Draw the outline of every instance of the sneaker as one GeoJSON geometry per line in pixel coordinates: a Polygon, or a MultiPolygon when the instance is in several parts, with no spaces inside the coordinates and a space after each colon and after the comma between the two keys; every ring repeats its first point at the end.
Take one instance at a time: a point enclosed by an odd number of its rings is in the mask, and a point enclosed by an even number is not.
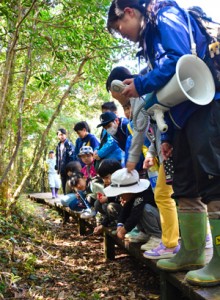
{"type": "Polygon", "coordinates": [[[213,246],[212,236],[210,232],[209,234],[207,234],[206,238],[206,242],[205,249],[209,249],[214,247],[213,246]]]}
{"type": "Polygon", "coordinates": [[[81,214],[87,211],[87,209],[81,209],[77,210],[72,210],[74,213],[82,215],[81,214]]]}
{"type": "Polygon", "coordinates": [[[174,256],[179,251],[180,247],[179,243],[176,247],[170,248],[165,247],[163,243],[161,242],[158,247],[155,248],[151,250],[145,251],[143,255],[145,258],[152,259],[157,259],[170,258],[174,256]]]}
{"type": "Polygon", "coordinates": [[[157,237],[153,236],[152,235],[147,243],[146,243],[141,246],[141,250],[146,251],[156,248],[161,242],[161,239],[157,237]]]}
{"type": "Polygon", "coordinates": [[[135,235],[129,237],[131,238],[128,238],[129,242],[134,243],[147,242],[145,241],[149,240],[149,235],[141,231],[140,231],[135,235]]]}
{"type": "Polygon", "coordinates": [[[85,212],[81,213],[80,218],[85,219],[87,219],[92,218],[96,216],[96,211],[89,209],[88,208],[85,212]]]}
{"type": "Polygon", "coordinates": [[[131,231],[125,234],[125,239],[128,239],[132,237],[133,236],[135,236],[141,231],[136,228],[138,227],[134,227],[131,231]]]}

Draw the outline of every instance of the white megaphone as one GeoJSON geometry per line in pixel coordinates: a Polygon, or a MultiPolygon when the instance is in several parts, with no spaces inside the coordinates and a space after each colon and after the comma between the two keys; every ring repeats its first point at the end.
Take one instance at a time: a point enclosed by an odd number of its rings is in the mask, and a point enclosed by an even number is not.
{"type": "Polygon", "coordinates": [[[156,93],[158,104],[155,104],[146,111],[153,116],[157,123],[158,127],[161,132],[166,132],[168,128],[164,121],[163,113],[170,108],[187,100],[189,100],[199,105],[207,105],[213,100],[215,92],[215,87],[214,80],[210,71],[208,67],[201,59],[196,56],[191,54],[187,54],[182,56],[178,61],[176,67],[176,73],[166,85],[156,93]]]}

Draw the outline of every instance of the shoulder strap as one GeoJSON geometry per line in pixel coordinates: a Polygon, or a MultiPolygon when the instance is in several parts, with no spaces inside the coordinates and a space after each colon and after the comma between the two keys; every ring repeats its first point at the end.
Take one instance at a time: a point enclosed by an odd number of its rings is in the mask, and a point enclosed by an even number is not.
{"type": "Polygon", "coordinates": [[[127,125],[128,130],[131,135],[133,135],[133,131],[129,122],[127,125]]]}
{"type": "Polygon", "coordinates": [[[123,128],[123,122],[124,118],[122,117],[120,120],[121,123],[120,126],[122,133],[126,135],[126,133],[123,128]]]}

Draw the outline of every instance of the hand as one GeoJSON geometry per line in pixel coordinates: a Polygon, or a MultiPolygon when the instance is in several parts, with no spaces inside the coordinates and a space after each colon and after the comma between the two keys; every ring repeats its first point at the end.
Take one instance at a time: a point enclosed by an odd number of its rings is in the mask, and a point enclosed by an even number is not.
{"type": "Polygon", "coordinates": [[[122,82],[127,85],[124,89],[122,93],[122,95],[123,95],[128,98],[138,98],[139,96],[139,94],[138,94],[134,84],[134,79],[132,78],[128,79],[127,79],[122,82]]]}
{"type": "Polygon", "coordinates": [[[123,206],[127,203],[126,202],[121,196],[119,199],[121,205],[123,206]]]}
{"type": "Polygon", "coordinates": [[[93,156],[95,160],[99,160],[102,159],[98,156],[97,152],[94,152],[93,156]]]}
{"type": "Polygon", "coordinates": [[[103,225],[98,225],[100,226],[95,227],[93,233],[99,235],[97,234],[101,234],[103,231],[103,225]]]}
{"type": "Polygon", "coordinates": [[[107,197],[103,194],[98,192],[97,195],[97,200],[102,204],[107,202],[107,197]]]}
{"type": "Polygon", "coordinates": [[[136,163],[127,161],[126,166],[127,169],[129,173],[133,170],[135,169],[136,163]]]}
{"type": "Polygon", "coordinates": [[[125,237],[126,232],[127,234],[126,228],[125,230],[124,226],[119,226],[121,227],[117,227],[117,234],[118,238],[119,238],[123,240],[125,237]]]}
{"type": "Polygon", "coordinates": [[[155,164],[155,160],[154,157],[146,157],[143,163],[143,169],[148,169],[155,164]]]}
{"type": "Polygon", "coordinates": [[[165,142],[161,144],[161,152],[164,159],[167,160],[171,155],[172,157],[172,154],[173,148],[171,144],[167,142],[165,142]]]}

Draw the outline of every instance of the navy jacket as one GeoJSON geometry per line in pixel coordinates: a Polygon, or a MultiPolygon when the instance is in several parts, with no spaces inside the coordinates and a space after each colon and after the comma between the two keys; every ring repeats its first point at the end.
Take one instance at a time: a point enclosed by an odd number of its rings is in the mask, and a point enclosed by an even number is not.
{"type": "Polygon", "coordinates": [[[61,142],[59,142],[56,148],[56,164],[55,169],[57,170],[58,174],[64,175],[66,174],[65,170],[67,163],[74,160],[74,152],[75,148],[73,144],[67,139],[66,139],[64,143],[64,149],[62,157],[62,159],[61,160],[61,155],[60,146],[61,142]]]}

